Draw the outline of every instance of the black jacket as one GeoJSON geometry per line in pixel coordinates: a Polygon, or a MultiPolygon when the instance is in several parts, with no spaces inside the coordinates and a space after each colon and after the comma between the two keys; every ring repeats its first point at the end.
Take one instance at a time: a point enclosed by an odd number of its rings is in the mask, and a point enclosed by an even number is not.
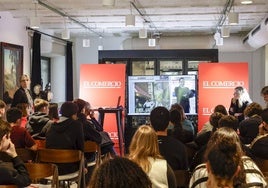
{"type": "MultiPolygon", "coordinates": [[[[24,89],[21,87],[15,92],[11,106],[12,107],[16,107],[17,104],[22,103],[29,103],[27,96],[24,89]]],[[[28,90],[30,94],[31,96],[31,91],[29,90],[28,90]]]]}
{"type": "Polygon", "coordinates": [[[29,175],[25,166],[22,160],[17,156],[18,157],[13,158],[12,161],[13,166],[7,165],[7,163],[1,161],[0,164],[0,185],[4,185],[13,184],[17,185],[19,187],[25,187],[29,185],[30,185],[31,181],[29,175]]]}

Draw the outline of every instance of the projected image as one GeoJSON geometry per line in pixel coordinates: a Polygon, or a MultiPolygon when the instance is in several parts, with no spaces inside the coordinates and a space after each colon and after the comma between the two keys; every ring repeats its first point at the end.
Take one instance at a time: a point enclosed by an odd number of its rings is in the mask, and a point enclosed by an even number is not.
{"type": "Polygon", "coordinates": [[[196,85],[196,79],[194,75],[189,76],[185,75],[183,76],[129,76],[128,81],[128,105],[129,115],[148,115],[154,107],[159,106],[164,106],[169,109],[173,103],[178,103],[182,105],[188,114],[196,114],[196,99],[195,95],[196,85]]]}

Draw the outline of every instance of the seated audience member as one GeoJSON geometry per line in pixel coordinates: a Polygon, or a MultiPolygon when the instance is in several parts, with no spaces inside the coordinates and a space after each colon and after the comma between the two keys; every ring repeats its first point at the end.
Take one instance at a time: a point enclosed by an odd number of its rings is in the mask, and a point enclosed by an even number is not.
{"type": "Polygon", "coordinates": [[[59,119],[58,104],[56,103],[49,103],[49,111],[48,115],[50,120],[54,122],[57,122],[59,119]]]}
{"type": "Polygon", "coordinates": [[[197,136],[195,140],[196,144],[198,147],[198,149],[190,165],[190,171],[193,171],[196,166],[204,162],[204,154],[207,147],[207,144],[212,134],[218,129],[218,125],[219,121],[224,116],[222,113],[218,112],[215,112],[210,115],[210,120],[209,118],[210,123],[213,127],[212,131],[209,131],[204,133],[197,136]]]}
{"type": "Polygon", "coordinates": [[[257,166],[252,159],[244,155],[241,147],[240,140],[237,134],[233,129],[226,127],[222,127],[217,130],[212,136],[209,141],[205,156],[206,162],[196,167],[191,177],[189,187],[194,188],[201,188],[206,187],[210,188],[221,187],[266,187],[267,184],[263,175],[257,166]]]}
{"type": "Polygon", "coordinates": [[[260,104],[254,102],[250,104],[249,104],[244,111],[244,113],[245,119],[239,123],[239,133],[241,141],[244,144],[250,144],[253,140],[258,134],[259,130],[258,128],[262,121],[262,118],[260,117],[261,111],[262,113],[262,108],[260,104]]]}
{"type": "MultiPolygon", "coordinates": [[[[77,105],[70,101],[63,103],[60,109],[62,115],[59,120],[58,122],[54,122],[49,129],[46,134],[46,148],[57,149],[71,149],[84,151],[84,137],[83,128],[82,124],[78,121],[77,120],[77,113],[78,109],[77,105]]],[[[61,164],[63,165],[58,165],[60,175],[66,174],[74,172],[79,168],[78,164],[61,164]]]]}
{"type": "Polygon", "coordinates": [[[250,146],[251,150],[252,153],[254,157],[258,157],[264,159],[268,159],[268,108],[266,108],[261,114],[262,120],[262,122],[259,126],[259,134],[252,142],[250,146]]]}
{"type": "Polygon", "coordinates": [[[6,120],[5,119],[6,105],[6,103],[4,101],[0,100],[0,119],[6,120]]]}
{"type": "Polygon", "coordinates": [[[87,102],[81,99],[75,99],[74,102],[78,107],[78,112],[77,117],[78,115],[78,121],[79,121],[83,124],[83,128],[84,132],[85,140],[88,140],[93,141],[101,145],[101,154],[105,154],[110,153],[113,157],[115,154],[113,147],[114,143],[112,142],[109,144],[105,145],[101,144],[104,142],[102,142],[104,138],[102,138],[103,134],[106,134],[108,137],[108,133],[104,132],[102,127],[97,121],[94,117],[94,114],[93,117],[91,112],[90,115],[90,116],[92,120],[87,119],[87,115],[88,110],[85,109],[90,108],[90,104],[87,102]]]}
{"type": "Polygon", "coordinates": [[[175,138],[179,140],[183,143],[187,143],[193,141],[193,136],[192,132],[186,130],[182,128],[182,122],[181,120],[182,116],[179,110],[174,109],[170,111],[170,124],[174,127],[168,133],[169,135],[174,137],[175,138]]]}
{"type": "Polygon", "coordinates": [[[146,174],[139,165],[126,158],[115,157],[114,159],[111,159],[104,162],[97,168],[94,171],[90,181],[89,188],[152,188],[152,184],[150,180],[146,174]]]}
{"type": "Polygon", "coordinates": [[[166,160],[160,155],[157,137],[156,133],[153,128],[147,125],[141,125],[137,130],[132,138],[131,143],[129,149],[129,159],[130,159],[140,165],[142,169],[146,172],[150,179],[152,183],[153,187],[169,188],[176,187],[176,183],[175,176],[172,169],[168,164],[166,160]]]}
{"type": "Polygon", "coordinates": [[[34,102],[34,110],[35,112],[30,116],[28,121],[26,125],[27,130],[28,130],[34,139],[45,139],[45,135],[44,130],[52,124],[52,120],[51,122],[48,115],[49,105],[50,104],[46,101],[42,99],[35,99],[34,102]]]}
{"type": "Polygon", "coordinates": [[[239,122],[237,118],[235,116],[231,115],[226,115],[228,116],[224,116],[221,118],[220,119],[218,123],[218,128],[223,127],[228,127],[232,129],[236,132],[237,132],[239,124],[239,122]]]}
{"type": "Polygon", "coordinates": [[[181,113],[182,117],[181,116],[182,121],[182,125],[183,129],[191,132],[192,134],[192,136],[194,139],[196,131],[194,126],[192,122],[186,118],[188,117],[186,116],[183,108],[180,104],[176,103],[175,103],[171,105],[170,111],[174,109],[176,109],[181,113]]]}
{"type": "Polygon", "coordinates": [[[16,185],[19,187],[25,187],[29,185],[30,185],[31,181],[29,175],[25,166],[23,162],[18,156],[16,152],[14,144],[11,142],[10,137],[10,133],[11,129],[10,124],[0,119],[0,151],[6,153],[12,158],[11,163],[13,165],[9,165],[5,162],[0,161],[0,185],[7,185],[9,184],[16,185]]]}
{"type": "Polygon", "coordinates": [[[37,150],[37,146],[34,140],[26,129],[20,125],[21,121],[22,113],[18,108],[14,107],[13,107],[9,109],[8,109],[6,114],[7,120],[10,124],[12,128],[10,136],[11,140],[14,144],[16,148],[28,148],[33,150],[37,150]]]}
{"type": "Polygon", "coordinates": [[[167,129],[169,122],[169,111],[164,107],[156,107],[151,111],[150,116],[150,121],[152,126],[156,132],[158,136],[158,140],[160,153],[167,161],[173,170],[187,170],[188,168],[188,159],[187,155],[186,148],[183,143],[173,137],[167,135],[167,129]]]}
{"type": "Polygon", "coordinates": [[[27,125],[29,114],[30,116],[30,111],[31,111],[30,107],[28,103],[20,103],[15,106],[22,111],[21,126],[25,128],[26,128],[26,123],[27,125]]]}
{"type": "Polygon", "coordinates": [[[261,95],[263,98],[266,104],[266,108],[268,108],[268,86],[264,86],[266,87],[263,87],[261,91],[261,95]]]}
{"type": "MultiPolygon", "coordinates": [[[[197,136],[206,132],[211,131],[212,131],[213,127],[210,123],[210,121],[209,121],[205,123],[202,128],[198,133],[197,136]]],[[[214,107],[216,108],[213,109],[213,113],[216,112],[222,113],[224,115],[228,115],[228,113],[225,107],[226,106],[224,106],[220,104],[214,107]]]]}

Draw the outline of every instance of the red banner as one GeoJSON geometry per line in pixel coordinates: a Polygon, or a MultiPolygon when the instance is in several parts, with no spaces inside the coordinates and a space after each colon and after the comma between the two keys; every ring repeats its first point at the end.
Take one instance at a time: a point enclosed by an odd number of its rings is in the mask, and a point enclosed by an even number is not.
{"type": "Polygon", "coordinates": [[[198,85],[198,130],[200,130],[203,126],[209,119],[210,114],[213,113],[213,110],[216,105],[221,104],[225,106],[228,112],[232,96],[233,98],[234,88],[238,86],[241,86],[248,89],[248,63],[200,63],[198,69],[198,75],[199,73],[198,80],[199,78],[198,85]]]}
{"type": "MultiPolygon", "coordinates": [[[[80,98],[89,102],[93,109],[104,108],[116,108],[118,104],[118,100],[120,96],[120,105],[124,107],[125,106],[125,102],[126,68],[126,64],[82,64],[80,67],[80,98]]],[[[109,114],[105,114],[104,123],[103,127],[109,134],[112,140],[116,143],[116,148],[118,143],[118,132],[116,122],[116,115],[112,113],[107,113],[109,114]]],[[[124,128],[124,120],[122,120],[123,126],[124,128]]]]}

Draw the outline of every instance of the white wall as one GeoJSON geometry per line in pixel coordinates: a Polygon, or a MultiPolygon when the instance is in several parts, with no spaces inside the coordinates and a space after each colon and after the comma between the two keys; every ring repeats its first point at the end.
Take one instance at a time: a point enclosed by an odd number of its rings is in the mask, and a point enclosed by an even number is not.
{"type": "Polygon", "coordinates": [[[30,44],[31,41],[29,40],[28,33],[26,30],[26,26],[27,26],[29,21],[26,19],[14,19],[10,13],[8,12],[0,12],[0,42],[4,42],[23,46],[24,47],[23,62],[23,73],[30,75],[30,65],[29,67],[30,60],[30,52],[29,48],[30,44]]]}

